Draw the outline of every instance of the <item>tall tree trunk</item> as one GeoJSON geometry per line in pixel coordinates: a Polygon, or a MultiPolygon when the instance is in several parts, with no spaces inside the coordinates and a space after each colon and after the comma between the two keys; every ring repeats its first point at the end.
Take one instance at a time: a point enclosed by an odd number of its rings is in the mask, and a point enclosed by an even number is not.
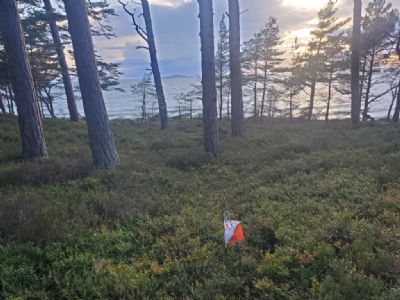
{"type": "Polygon", "coordinates": [[[165,98],[159,66],[158,61],[155,41],[149,4],[147,0],[141,0],[143,11],[143,16],[145,21],[147,37],[151,62],[151,66],[158,100],[161,128],[163,130],[168,128],[168,117],[167,106],[165,98]]]}
{"type": "Polygon", "coordinates": [[[374,52],[371,57],[371,59],[368,74],[368,80],[367,84],[365,97],[364,101],[363,120],[364,122],[367,121],[368,117],[369,107],[369,98],[371,90],[372,81],[373,71],[373,67],[375,59],[375,57],[374,52]]]}
{"type": "MultiPolygon", "coordinates": [[[[258,116],[257,103],[258,98],[257,100],[258,92],[257,94],[258,80],[258,63],[257,58],[255,63],[254,78],[254,84],[253,88],[254,100],[253,98],[254,103],[254,107],[253,116],[255,120],[256,120],[258,116]]],[[[256,51],[258,51],[257,48],[256,51]]]]}
{"type": "Polygon", "coordinates": [[[240,39],[240,13],[239,0],[229,0],[229,30],[230,64],[231,88],[231,117],[232,135],[235,137],[240,137],[244,136],[244,113],[243,104],[242,83],[241,62],[240,39]]]}
{"type": "Polygon", "coordinates": [[[229,89],[227,103],[227,117],[229,121],[231,118],[231,114],[230,101],[231,103],[230,96],[230,86],[229,89]]]}
{"type": "Polygon", "coordinates": [[[327,122],[329,121],[329,117],[331,104],[332,96],[332,88],[333,74],[333,70],[331,69],[329,74],[328,91],[327,110],[326,108],[325,121],[327,122]]]}
{"type": "Polygon", "coordinates": [[[360,87],[359,91],[360,101],[360,115],[361,113],[361,105],[363,94],[365,79],[366,72],[366,68],[367,60],[365,56],[361,69],[362,67],[362,72],[360,80],[360,87]]]}
{"type": "Polygon", "coordinates": [[[396,106],[393,118],[393,120],[396,124],[397,123],[399,122],[400,112],[400,80],[399,82],[397,94],[397,97],[396,106]]]}
{"type": "Polygon", "coordinates": [[[204,138],[204,145],[207,152],[211,153],[215,156],[219,156],[219,142],[218,131],[217,108],[216,76],[215,71],[214,39],[213,8],[212,0],[198,0],[200,11],[200,31],[201,43],[202,65],[202,77],[203,99],[203,116],[204,138]]]}
{"type": "Polygon", "coordinates": [[[0,109],[2,114],[6,114],[6,109],[4,105],[2,96],[0,93],[0,109]]]}
{"type": "Polygon", "coordinates": [[[30,66],[25,51],[25,40],[17,7],[15,0],[0,0],[0,27],[2,31],[6,54],[8,58],[12,76],[12,83],[18,111],[18,116],[22,145],[22,155],[24,159],[43,158],[47,158],[47,151],[39,109],[30,66]]]}
{"type": "Polygon", "coordinates": [[[263,89],[261,105],[260,114],[260,118],[262,119],[264,115],[265,106],[265,102],[267,91],[267,80],[268,66],[266,61],[266,65],[264,67],[264,72],[263,89]]]}
{"type": "Polygon", "coordinates": [[[115,168],[119,162],[110,127],[98,75],[91,32],[88,17],[88,12],[85,0],[64,0],[68,21],[68,25],[73,45],[74,54],[85,113],[88,130],[89,142],[95,165],[101,168],[115,168]]]}
{"type": "Polygon", "coordinates": [[[398,88],[397,86],[393,92],[392,90],[392,100],[388,110],[387,119],[388,120],[392,119],[391,118],[391,116],[395,100],[396,100],[398,92],[398,88]]]}
{"type": "Polygon", "coordinates": [[[53,8],[50,0],[43,0],[46,12],[48,16],[47,18],[53,40],[54,46],[58,56],[59,65],[61,70],[62,77],[65,91],[67,102],[70,118],[71,121],[79,121],[79,114],[77,109],[75,97],[66,59],[64,52],[62,43],[56,21],[53,8]]]}
{"type": "Polygon", "coordinates": [[[309,105],[309,109],[307,118],[311,121],[313,116],[314,106],[315,97],[316,91],[316,75],[315,73],[311,83],[310,101],[309,105]]]}
{"type": "Polygon", "coordinates": [[[289,104],[289,118],[291,122],[293,118],[293,100],[294,94],[292,89],[290,93],[289,104]]]}
{"type": "Polygon", "coordinates": [[[219,68],[220,73],[219,80],[219,94],[220,98],[219,109],[219,117],[222,121],[223,115],[223,63],[220,64],[220,70],[219,68]]]}
{"type": "Polygon", "coordinates": [[[352,124],[355,126],[359,124],[360,120],[361,98],[360,85],[360,56],[361,34],[362,5],[362,0],[354,0],[353,28],[352,46],[351,63],[351,83],[352,103],[351,116],[352,120],[352,124]]]}
{"type": "Polygon", "coordinates": [[[6,87],[6,93],[7,103],[9,114],[14,115],[13,98],[12,92],[10,87],[8,84],[6,87]]]}

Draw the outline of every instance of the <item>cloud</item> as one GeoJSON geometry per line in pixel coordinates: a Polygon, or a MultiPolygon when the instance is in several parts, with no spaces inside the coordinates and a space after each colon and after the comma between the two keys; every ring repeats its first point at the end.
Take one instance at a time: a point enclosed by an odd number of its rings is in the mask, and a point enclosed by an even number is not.
{"type": "Polygon", "coordinates": [[[191,2],[193,0],[149,0],[150,5],[164,6],[168,7],[175,8],[187,3],[191,2]]]}
{"type": "MultiPolygon", "coordinates": [[[[200,69],[200,53],[198,4],[196,0],[150,0],[151,10],[161,70],[164,75],[179,74],[198,74],[200,69]]],[[[248,39],[264,25],[270,16],[277,17],[281,30],[281,34],[289,47],[293,41],[294,36],[298,36],[302,44],[307,43],[307,38],[315,25],[318,11],[326,4],[328,0],[240,0],[241,8],[244,12],[241,17],[242,40],[248,39]]],[[[136,46],[144,44],[135,32],[130,17],[125,14],[116,0],[109,0],[117,10],[118,16],[112,18],[112,23],[119,37],[108,41],[102,41],[96,40],[96,46],[105,57],[122,63],[122,68],[126,76],[140,77],[149,65],[148,53],[143,50],[137,50],[136,46]]],[[[216,33],[219,21],[228,8],[228,0],[214,0],[215,24],[216,33]]],[[[339,11],[337,16],[344,17],[352,17],[353,0],[338,0],[339,11]]],[[[391,0],[395,8],[400,6],[400,0],[391,0]]],[[[363,0],[363,6],[366,7],[368,0],[363,0]]]]}

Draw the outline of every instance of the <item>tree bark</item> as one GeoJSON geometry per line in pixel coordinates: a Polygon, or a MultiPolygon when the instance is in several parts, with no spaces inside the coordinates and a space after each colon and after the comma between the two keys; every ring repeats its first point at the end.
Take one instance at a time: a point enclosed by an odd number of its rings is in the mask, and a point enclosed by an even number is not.
{"type": "MultiPolygon", "coordinates": [[[[221,62],[219,70],[220,71],[219,78],[219,93],[220,99],[219,108],[219,117],[221,121],[223,117],[223,63],[221,62]]],[[[222,57],[221,60],[222,62],[222,57]]]]}
{"type": "Polygon", "coordinates": [[[360,84],[360,60],[361,30],[362,8],[362,0],[354,0],[353,30],[352,44],[351,65],[351,83],[352,105],[351,112],[352,124],[355,126],[359,124],[360,120],[361,101],[360,84]]]}
{"type": "Polygon", "coordinates": [[[202,58],[202,77],[203,99],[203,116],[204,142],[205,150],[215,156],[219,156],[219,142],[217,102],[216,76],[215,72],[214,37],[213,10],[213,4],[212,0],[198,0],[200,13],[199,15],[200,19],[201,54],[202,58]]]}
{"type": "Polygon", "coordinates": [[[235,137],[241,137],[245,135],[244,122],[244,117],[242,83],[240,40],[240,9],[238,0],[229,0],[229,27],[230,65],[231,87],[231,119],[232,135],[235,137]]]}
{"type": "Polygon", "coordinates": [[[397,88],[393,91],[392,92],[392,100],[388,110],[387,119],[388,120],[392,119],[391,118],[391,114],[393,109],[394,103],[397,98],[398,91],[398,87],[395,87],[397,88]]]}
{"type": "Polygon", "coordinates": [[[268,67],[268,63],[267,61],[264,67],[264,73],[263,88],[262,99],[261,103],[260,116],[261,120],[264,117],[265,103],[267,92],[267,83],[268,67]]]}
{"type": "Polygon", "coordinates": [[[14,95],[12,91],[12,88],[9,83],[7,86],[7,89],[9,97],[9,108],[10,114],[15,115],[14,105],[15,99],[14,95]]]}
{"type": "Polygon", "coordinates": [[[77,109],[73,88],[66,59],[64,52],[63,47],[58,28],[54,14],[54,11],[50,0],[43,0],[46,12],[47,12],[47,18],[53,40],[54,46],[57,53],[59,64],[61,71],[64,86],[67,102],[70,118],[71,121],[79,121],[79,113],[77,109]]]}
{"type": "Polygon", "coordinates": [[[2,114],[6,114],[6,110],[4,105],[2,96],[0,94],[0,109],[2,114]]]}
{"type": "Polygon", "coordinates": [[[310,98],[309,109],[307,118],[311,121],[313,116],[314,106],[315,97],[316,91],[316,76],[315,74],[313,80],[312,78],[311,87],[310,98]]]}
{"type": "Polygon", "coordinates": [[[40,114],[39,115],[38,103],[32,77],[31,68],[25,52],[25,40],[20,18],[15,0],[0,0],[0,27],[2,30],[6,53],[9,61],[11,71],[14,94],[18,112],[18,116],[22,147],[22,155],[24,159],[43,158],[47,158],[47,151],[40,114]]]}
{"type": "Polygon", "coordinates": [[[397,97],[396,106],[393,118],[393,122],[397,123],[399,122],[400,114],[400,80],[399,82],[397,94],[397,97]]]}
{"type": "Polygon", "coordinates": [[[119,163],[118,157],[114,143],[112,133],[110,127],[98,75],[92,37],[90,30],[86,2],[85,0],[64,0],[68,21],[68,25],[73,45],[74,54],[85,113],[88,129],[89,142],[95,165],[101,168],[115,168],[119,163]]]}
{"type": "Polygon", "coordinates": [[[332,89],[333,73],[333,69],[331,69],[330,72],[329,76],[328,89],[328,94],[327,107],[325,117],[325,121],[328,122],[329,120],[330,111],[332,96],[332,89]]]}
{"type": "Polygon", "coordinates": [[[375,54],[373,53],[371,57],[370,65],[369,67],[368,74],[368,78],[365,96],[364,102],[363,119],[364,122],[368,120],[369,104],[369,95],[370,97],[372,83],[373,69],[375,58],[375,54]]]}
{"type": "Polygon", "coordinates": [[[290,91],[289,102],[289,118],[291,122],[293,118],[293,100],[294,94],[293,90],[290,91]]]}
{"type": "Polygon", "coordinates": [[[151,62],[151,66],[158,100],[161,128],[163,130],[168,128],[168,117],[167,106],[165,98],[159,66],[158,61],[155,41],[150,10],[149,4],[147,0],[141,0],[143,12],[143,16],[145,21],[146,28],[147,38],[151,62]]]}

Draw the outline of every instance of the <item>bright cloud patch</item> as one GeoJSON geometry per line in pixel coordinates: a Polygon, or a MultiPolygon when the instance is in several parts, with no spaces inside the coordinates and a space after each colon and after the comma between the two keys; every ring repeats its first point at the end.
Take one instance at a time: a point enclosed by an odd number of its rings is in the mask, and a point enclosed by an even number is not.
{"type": "Polygon", "coordinates": [[[178,7],[186,3],[190,3],[192,0],[150,0],[150,4],[155,5],[161,6],[174,7],[178,7]]]}
{"type": "MultiPolygon", "coordinates": [[[[300,8],[303,9],[319,9],[324,7],[328,2],[327,0],[283,0],[282,3],[283,6],[300,8]]],[[[338,2],[340,3],[341,1],[339,0],[338,2]]]]}

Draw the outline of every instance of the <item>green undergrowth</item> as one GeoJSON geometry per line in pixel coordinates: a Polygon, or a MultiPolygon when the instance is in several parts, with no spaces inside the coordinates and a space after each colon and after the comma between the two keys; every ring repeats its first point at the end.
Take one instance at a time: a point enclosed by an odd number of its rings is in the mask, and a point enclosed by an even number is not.
{"type": "Polygon", "coordinates": [[[122,120],[111,122],[122,165],[115,171],[99,171],[92,166],[85,125],[58,120],[45,120],[45,131],[50,158],[46,161],[22,162],[18,156],[20,149],[17,122],[14,118],[0,116],[0,299],[318,299],[329,300],[400,299],[400,126],[382,122],[368,123],[354,130],[345,120],[331,123],[293,121],[247,122],[245,139],[230,138],[228,122],[222,122],[220,131],[222,154],[220,158],[214,158],[204,153],[202,147],[201,121],[171,121],[170,130],[161,133],[156,123],[144,126],[132,121],[122,120]],[[230,210],[232,217],[243,220],[246,240],[239,248],[223,246],[222,213],[230,210]]]}

